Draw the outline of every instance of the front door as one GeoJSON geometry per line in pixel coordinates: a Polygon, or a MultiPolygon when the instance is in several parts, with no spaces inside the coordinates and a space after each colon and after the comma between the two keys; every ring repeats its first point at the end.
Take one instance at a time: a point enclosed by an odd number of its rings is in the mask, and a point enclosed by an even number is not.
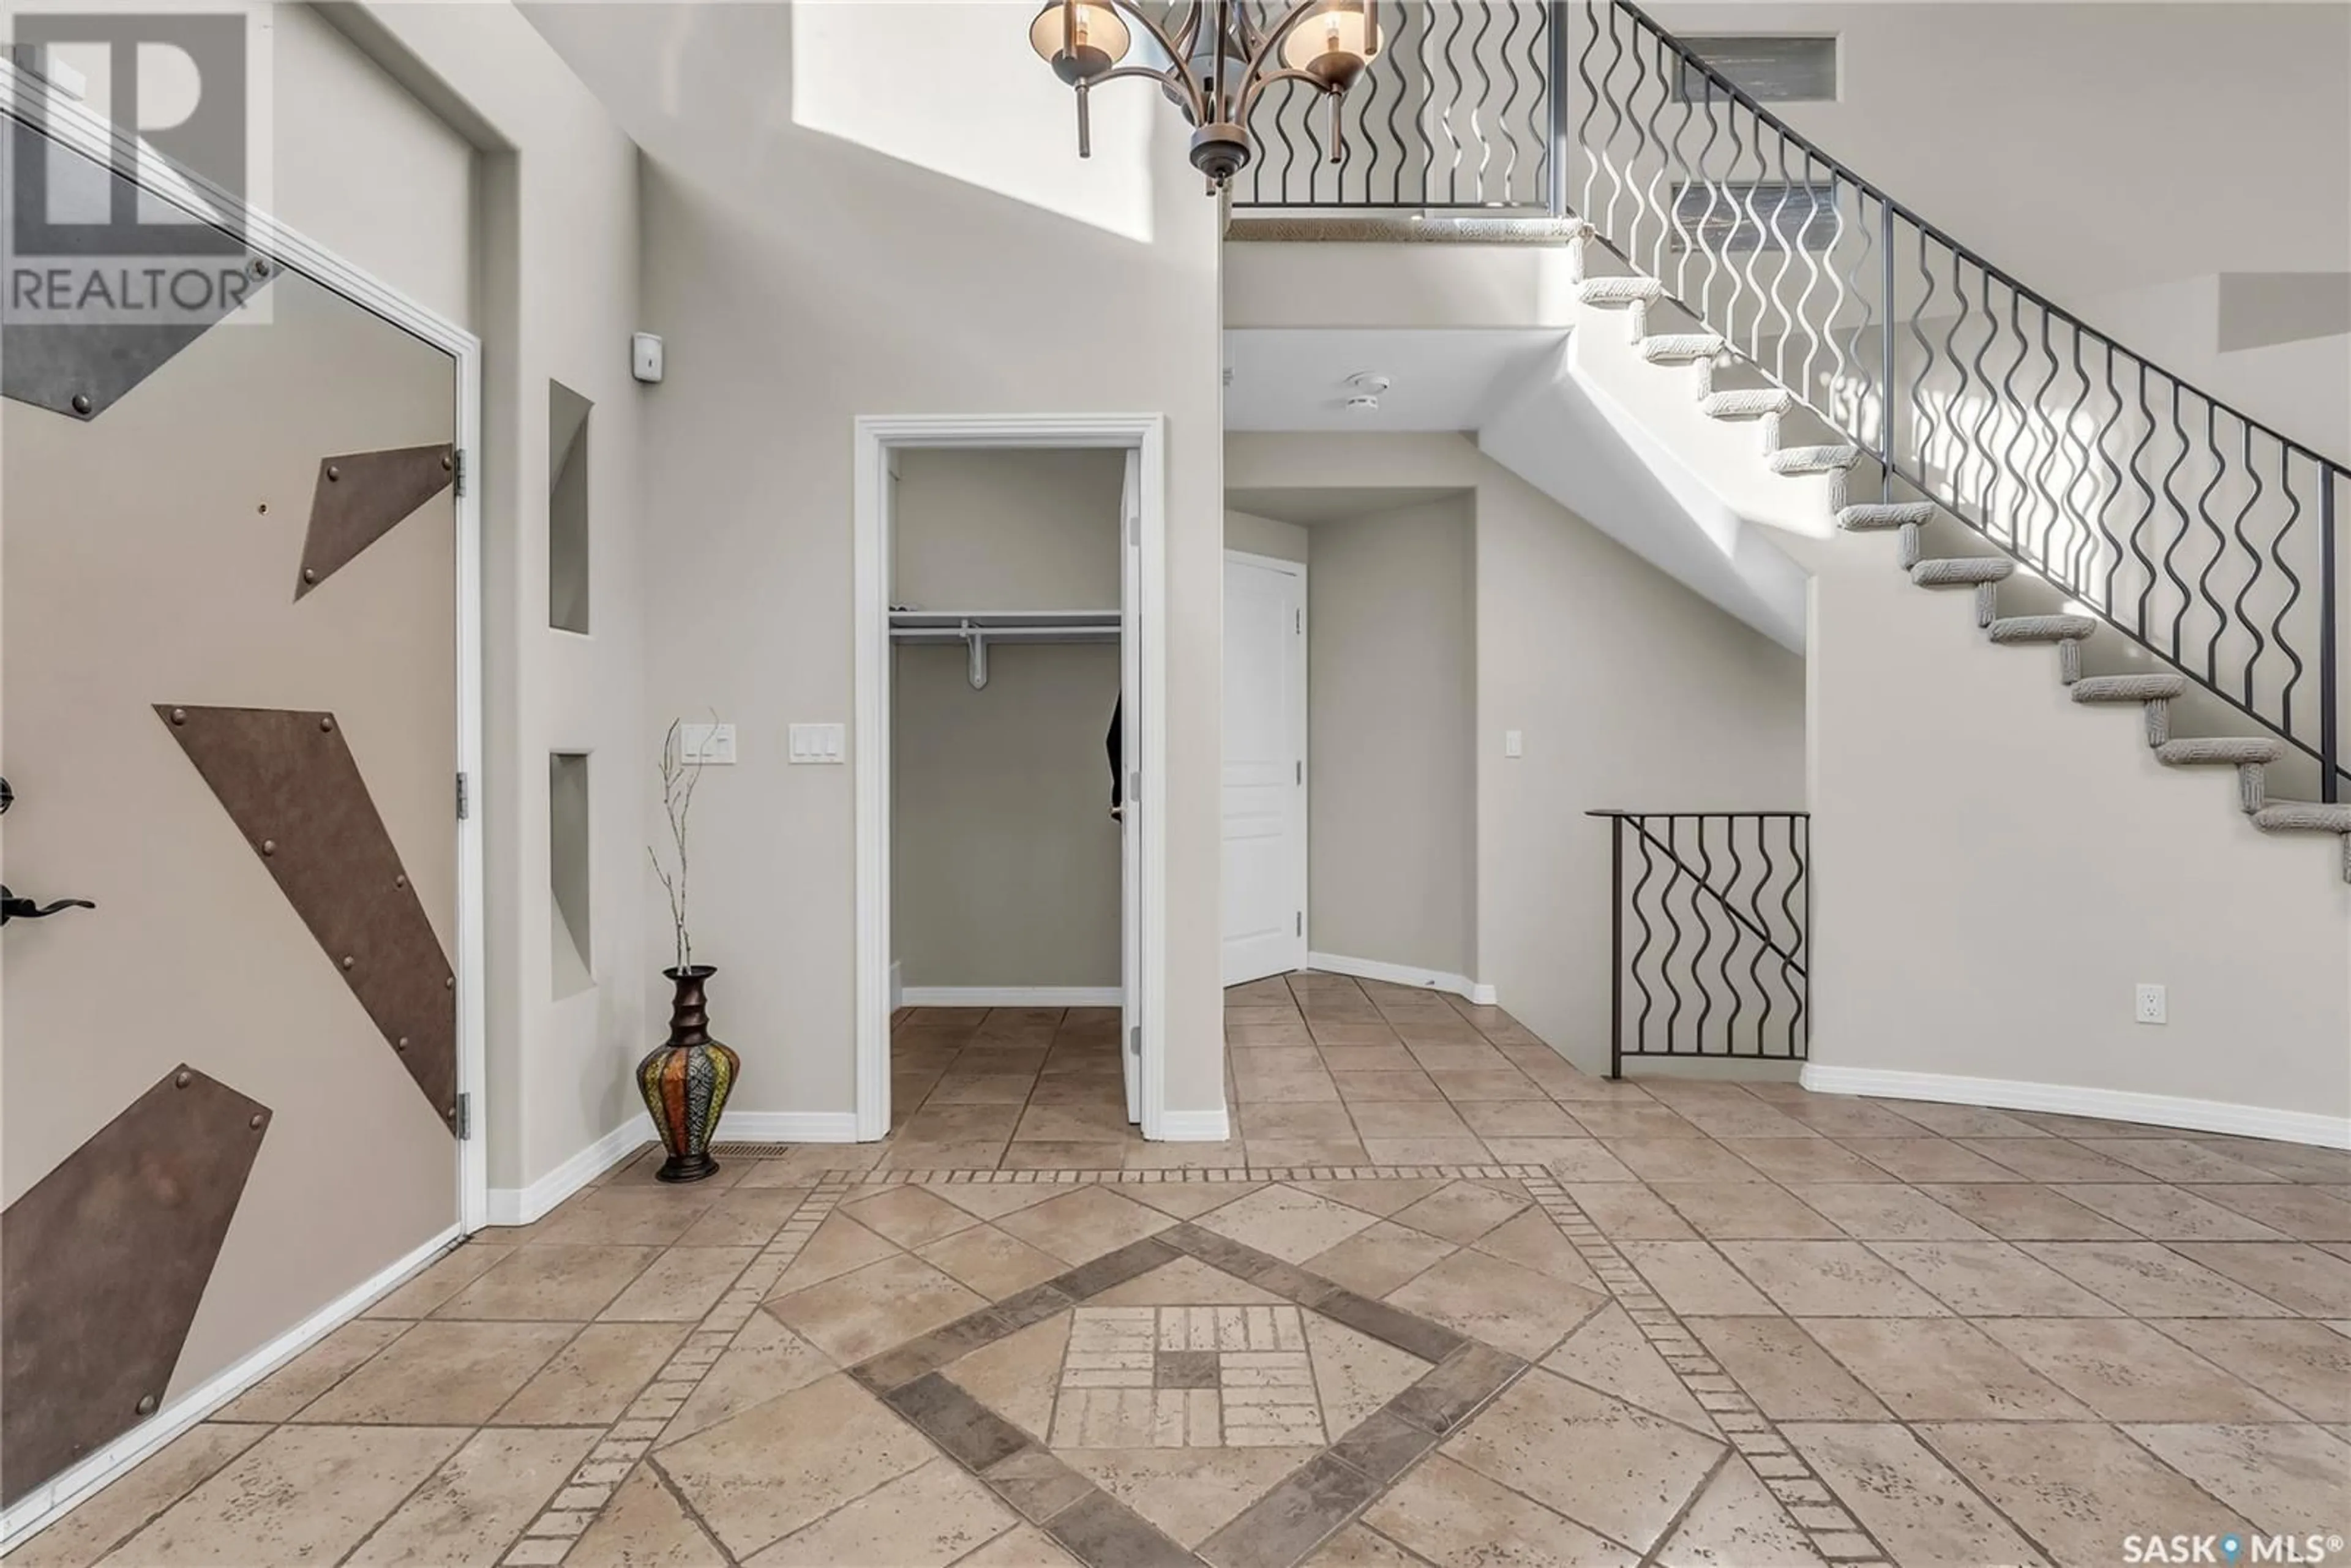
{"type": "Polygon", "coordinates": [[[0,930],[0,1149],[5,1387],[0,1387],[0,1502],[16,1500],[346,1293],[451,1234],[459,1216],[455,948],[458,887],[455,369],[452,358],[306,277],[269,265],[252,300],[122,386],[120,335],[97,344],[20,337],[76,328],[8,328],[13,371],[1,405],[0,764],[13,792],[0,873],[26,905],[89,900],[0,930]]]}

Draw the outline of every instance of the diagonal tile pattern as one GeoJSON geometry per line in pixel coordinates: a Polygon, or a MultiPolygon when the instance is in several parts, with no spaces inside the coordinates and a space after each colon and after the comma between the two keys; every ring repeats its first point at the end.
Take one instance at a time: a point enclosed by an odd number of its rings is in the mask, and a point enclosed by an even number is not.
{"type": "Polygon", "coordinates": [[[1228,994],[1235,1144],[1144,1145],[1115,1122],[1115,1024],[1087,1011],[916,1011],[899,1020],[899,1128],[888,1144],[727,1157],[718,1181],[668,1189],[634,1161],[534,1225],[476,1237],[15,1552],[11,1564],[372,1563],[652,1564],[1408,1568],[1414,1564],[1957,1564],[2118,1562],[2126,1534],[2343,1533],[2351,1511],[2351,1154],[2025,1113],[1816,1097],[1789,1083],[1588,1080],[1498,1010],[1332,976],[1291,976],[1228,994]]]}

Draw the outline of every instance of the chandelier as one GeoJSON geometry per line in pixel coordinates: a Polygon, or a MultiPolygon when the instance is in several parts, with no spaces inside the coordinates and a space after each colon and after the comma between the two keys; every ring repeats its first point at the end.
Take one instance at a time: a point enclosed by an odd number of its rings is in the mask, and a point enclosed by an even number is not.
{"type": "Polygon", "coordinates": [[[1032,47],[1077,94],[1079,155],[1091,156],[1088,93],[1106,81],[1138,77],[1156,81],[1196,129],[1189,146],[1189,160],[1217,190],[1251,161],[1253,150],[1245,124],[1259,96],[1277,81],[1302,82],[1324,96],[1332,110],[1331,162],[1341,162],[1340,105],[1343,95],[1377,55],[1381,42],[1373,0],[1296,0],[1270,28],[1251,17],[1252,5],[1234,0],[1185,0],[1171,32],[1129,0],[1048,0],[1029,30],[1032,47]],[[1134,44],[1134,28],[1140,27],[1168,63],[1122,65],[1134,44]]]}

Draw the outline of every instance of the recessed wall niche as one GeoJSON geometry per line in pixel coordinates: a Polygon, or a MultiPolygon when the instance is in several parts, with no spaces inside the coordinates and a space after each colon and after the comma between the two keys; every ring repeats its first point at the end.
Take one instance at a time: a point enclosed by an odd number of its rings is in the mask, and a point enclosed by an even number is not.
{"type": "Polygon", "coordinates": [[[586,753],[553,752],[549,760],[550,960],[553,998],[559,999],[593,987],[590,904],[590,758],[586,753]]]}
{"type": "Polygon", "coordinates": [[[548,540],[549,624],[552,628],[585,634],[590,631],[590,426],[592,403],[559,382],[549,382],[549,493],[548,540]]]}

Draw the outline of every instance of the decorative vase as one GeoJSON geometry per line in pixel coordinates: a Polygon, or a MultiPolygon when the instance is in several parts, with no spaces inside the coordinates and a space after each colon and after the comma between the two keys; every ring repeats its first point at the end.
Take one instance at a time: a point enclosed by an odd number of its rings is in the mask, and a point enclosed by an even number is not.
{"type": "Polygon", "coordinates": [[[643,1059],[637,1068],[638,1085],[668,1156],[656,1176],[664,1182],[694,1182],[713,1176],[719,1167],[709,1153],[726,1101],[740,1069],[738,1053],[708,1035],[705,986],[716,967],[695,966],[662,971],[675,985],[669,1038],[643,1059]]]}

